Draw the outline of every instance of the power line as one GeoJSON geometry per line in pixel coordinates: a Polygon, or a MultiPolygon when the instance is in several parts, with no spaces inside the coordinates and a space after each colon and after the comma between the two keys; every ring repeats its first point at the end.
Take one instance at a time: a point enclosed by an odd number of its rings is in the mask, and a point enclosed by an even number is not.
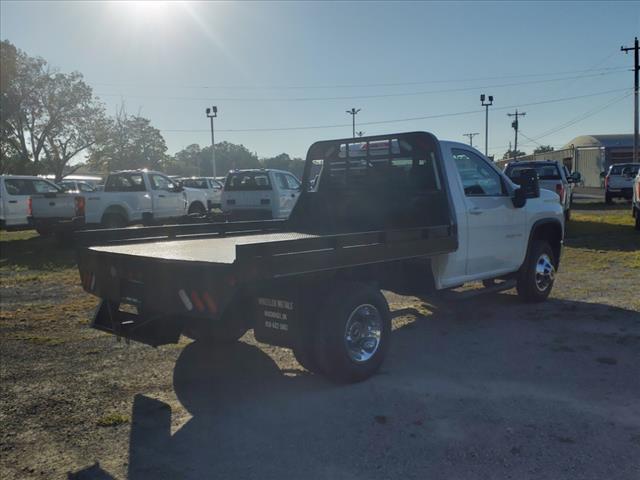
{"type": "Polygon", "coordinates": [[[464,133],[463,136],[465,136],[469,138],[469,143],[472,148],[473,146],[473,137],[477,135],[479,135],[479,133],[475,132],[473,133],[464,133]]]}
{"type": "MultiPolygon", "coordinates": [[[[527,136],[520,131],[521,134],[531,141],[540,145],[537,141],[538,140],[558,132],[597,114],[616,103],[630,96],[633,92],[628,92],[623,95],[616,97],[607,101],[607,102],[577,116],[572,119],[542,133],[543,134],[536,135],[532,138],[527,136]]],[[[507,147],[507,145],[503,145],[501,146],[495,146],[491,147],[492,152],[493,151],[499,150],[507,147]]]]}
{"type": "Polygon", "coordinates": [[[380,94],[319,97],[210,97],[181,97],[161,96],[139,95],[127,95],[104,93],[96,93],[100,96],[106,96],[127,98],[156,99],[186,101],[214,101],[218,102],[222,101],[255,102],[295,102],[318,101],[344,100],[405,97],[478,90],[481,89],[506,87],[528,85],[570,80],[577,78],[584,78],[599,77],[623,72],[619,72],[597,73],[597,74],[551,79],[509,83],[480,86],[435,90],[411,92],[380,94]]]}
{"type": "MultiPolygon", "coordinates": [[[[548,76],[563,75],[579,73],[624,71],[629,68],[621,66],[619,67],[593,68],[588,69],[553,72],[542,72],[513,75],[504,75],[483,77],[430,80],[425,80],[406,82],[372,83],[373,84],[344,84],[322,85],[248,85],[244,86],[238,85],[189,85],[167,84],[155,84],[155,86],[162,88],[197,89],[216,89],[263,90],[271,89],[275,90],[298,89],[332,89],[392,87],[446,83],[463,83],[473,81],[522,78],[548,76]]],[[[93,85],[131,88],[148,88],[154,85],[147,84],[95,82],[91,82],[93,85]]]]}
{"type": "MultiPolygon", "coordinates": [[[[339,124],[332,124],[286,127],[253,128],[239,129],[218,129],[219,132],[239,133],[260,132],[294,131],[299,130],[313,130],[318,129],[341,128],[352,126],[351,124],[343,123],[339,124]]],[[[394,123],[400,123],[414,121],[448,117],[470,115],[484,112],[481,110],[470,110],[468,111],[445,113],[396,119],[363,122],[359,122],[359,126],[368,125],[378,125],[394,123]]],[[[624,88],[591,93],[582,95],[553,99],[494,108],[494,110],[509,110],[516,108],[539,105],[555,103],[587,98],[623,91],[628,91],[628,88],[624,88]]],[[[161,132],[184,133],[208,132],[208,130],[200,129],[160,129],[161,132]]]]}

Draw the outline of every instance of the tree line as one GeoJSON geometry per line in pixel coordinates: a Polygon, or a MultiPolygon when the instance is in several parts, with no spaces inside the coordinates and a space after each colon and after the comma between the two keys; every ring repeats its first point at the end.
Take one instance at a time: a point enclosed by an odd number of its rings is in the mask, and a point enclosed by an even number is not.
{"type": "MultiPolygon", "coordinates": [[[[81,168],[88,171],[106,173],[117,170],[145,168],[160,170],[168,174],[189,176],[212,175],[211,146],[201,147],[197,144],[190,145],[173,155],[168,154],[165,140],[160,132],[146,117],[128,114],[123,104],[113,116],[106,115],[105,107],[79,72],[64,73],[52,67],[43,58],[30,56],[4,39],[0,45],[0,173],[36,175],[41,174],[54,174],[57,181],[81,168]]],[[[227,142],[219,142],[215,146],[217,175],[225,175],[231,169],[256,168],[276,168],[290,171],[300,177],[304,163],[301,158],[291,158],[286,152],[271,158],[260,158],[244,146],[227,142]]]]}

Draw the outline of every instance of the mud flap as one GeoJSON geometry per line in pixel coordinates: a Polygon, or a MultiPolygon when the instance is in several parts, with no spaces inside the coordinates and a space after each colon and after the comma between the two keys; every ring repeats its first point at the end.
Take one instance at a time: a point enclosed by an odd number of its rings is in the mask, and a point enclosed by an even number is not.
{"type": "Polygon", "coordinates": [[[91,327],[120,337],[149,345],[155,347],[162,345],[178,342],[184,326],[184,319],[176,316],[149,312],[145,313],[141,312],[137,314],[121,311],[118,304],[107,300],[102,300],[95,312],[91,327]]]}

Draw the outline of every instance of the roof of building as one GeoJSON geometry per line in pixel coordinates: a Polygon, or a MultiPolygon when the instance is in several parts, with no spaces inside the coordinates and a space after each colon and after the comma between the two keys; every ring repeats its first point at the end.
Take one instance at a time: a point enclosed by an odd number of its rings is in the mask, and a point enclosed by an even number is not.
{"type": "Polygon", "coordinates": [[[633,134],[599,134],[595,135],[585,135],[576,137],[561,148],[571,148],[572,146],[579,147],[603,147],[607,148],[614,147],[620,147],[629,148],[633,146],[633,134]]]}

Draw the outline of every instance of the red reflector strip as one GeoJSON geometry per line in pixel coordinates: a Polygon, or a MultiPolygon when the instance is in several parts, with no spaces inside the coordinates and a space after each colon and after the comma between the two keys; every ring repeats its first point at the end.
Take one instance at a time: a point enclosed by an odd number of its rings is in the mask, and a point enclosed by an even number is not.
{"type": "Polygon", "coordinates": [[[198,295],[197,292],[193,291],[191,293],[191,299],[197,310],[201,312],[204,311],[205,307],[204,304],[198,295]]]}
{"type": "Polygon", "coordinates": [[[203,292],[202,297],[205,302],[210,313],[215,314],[217,313],[217,306],[213,299],[211,297],[208,292],[203,292]]]}

